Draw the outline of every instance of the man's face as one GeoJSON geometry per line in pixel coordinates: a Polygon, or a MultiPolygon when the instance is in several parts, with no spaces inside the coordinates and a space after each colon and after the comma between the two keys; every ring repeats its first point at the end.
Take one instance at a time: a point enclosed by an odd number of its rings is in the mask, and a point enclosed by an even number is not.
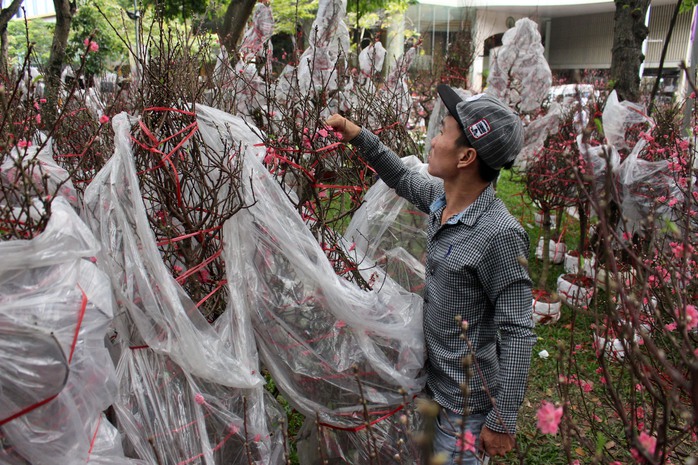
{"type": "Polygon", "coordinates": [[[460,147],[455,143],[462,134],[462,131],[455,118],[449,115],[443,119],[439,132],[431,141],[431,148],[428,159],[428,172],[433,176],[446,180],[456,175],[458,171],[457,167],[460,155],[461,155],[465,147],[460,147]]]}

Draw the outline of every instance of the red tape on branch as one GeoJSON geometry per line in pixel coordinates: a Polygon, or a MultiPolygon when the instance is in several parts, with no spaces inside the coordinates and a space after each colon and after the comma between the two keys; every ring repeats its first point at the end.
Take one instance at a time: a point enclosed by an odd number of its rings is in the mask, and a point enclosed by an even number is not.
{"type": "Polygon", "coordinates": [[[156,243],[158,247],[169,244],[177,242],[192,237],[203,234],[206,234],[211,232],[216,231],[222,228],[222,224],[208,229],[194,232],[173,238],[169,239],[165,239],[156,243]]]}
{"type": "Polygon", "coordinates": [[[176,278],[176,281],[181,284],[189,277],[207,265],[212,262],[222,254],[222,249],[220,249],[208,258],[198,265],[191,268],[181,275],[176,278]]]}
{"type": "MultiPolygon", "coordinates": [[[[351,432],[357,432],[361,431],[365,429],[369,426],[372,426],[392,416],[396,413],[403,409],[404,405],[401,405],[396,408],[384,414],[380,417],[370,422],[359,425],[355,427],[341,427],[322,422],[318,422],[319,426],[327,427],[331,429],[344,431],[351,432]]],[[[374,412],[374,414],[381,414],[384,412],[374,412]]]]}

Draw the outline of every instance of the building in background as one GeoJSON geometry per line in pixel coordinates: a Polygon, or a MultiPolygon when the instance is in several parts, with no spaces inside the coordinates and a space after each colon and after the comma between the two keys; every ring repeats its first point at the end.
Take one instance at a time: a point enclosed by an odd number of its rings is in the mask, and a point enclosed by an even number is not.
{"type": "MultiPolygon", "coordinates": [[[[53,0],[25,0],[13,19],[22,19],[26,17],[26,19],[42,18],[48,20],[55,20],[55,12],[53,0]]],[[[3,9],[11,3],[11,0],[1,0],[2,7],[3,9]]]]}
{"type": "MultiPolygon", "coordinates": [[[[502,34],[520,18],[527,17],[538,23],[547,59],[555,75],[568,78],[571,83],[579,73],[605,75],[610,69],[613,38],[615,3],[608,0],[439,0],[418,0],[417,4],[411,6],[406,15],[407,27],[419,32],[423,40],[422,53],[416,66],[428,67],[448,54],[456,32],[471,30],[475,49],[470,83],[473,89],[480,90],[483,86],[483,77],[487,75],[490,57],[501,44],[502,34]]],[[[669,44],[659,87],[663,95],[670,96],[684,88],[684,81],[679,65],[683,62],[690,63],[693,12],[680,14],[669,44]]],[[[645,43],[645,58],[642,73],[646,83],[657,77],[661,54],[675,5],[676,0],[653,0],[647,16],[649,35],[645,43]]]]}

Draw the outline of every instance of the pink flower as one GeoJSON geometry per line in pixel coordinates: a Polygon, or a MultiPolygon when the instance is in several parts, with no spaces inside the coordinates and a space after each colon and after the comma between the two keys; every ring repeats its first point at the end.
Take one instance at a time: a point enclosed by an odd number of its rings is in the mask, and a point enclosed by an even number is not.
{"type": "Polygon", "coordinates": [[[698,326],[698,311],[694,305],[687,305],[685,310],[686,312],[686,325],[688,330],[692,330],[698,326]]]}
{"type": "Polygon", "coordinates": [[[22,139],[18,141],[17,146],[20,148],[27,148],[31,146],[32,145],[31,141],[25,140],[26,139],[22,139]]]}
{"type": "Polygon", "coordinates": [[[38,114],[35,117],[35,119],[37,124],[41,124],[42,118],[41,120],[41,116],[42,115],[38,114]]]}
{"type": "Polygon", "coordinates": [[[676,322],[672,322],[672,323],[665,325],[665,329],[670,332],[671,332],[675,331],[677,327],[677,323],[676,322]]]}
{"type": "Polygon", "coordinates": [[[256,442],[262,441],[261,440],[261,433],[260,435],[259,433],[255,435],[254,440],[256,442]]]}
{"type": "Polygon", "coordinates": [[[197,404],[202,405],[205,403],[205,399],[203,395],[201,393],[197,393],[194,398],[194,399],[197,404]]]}
{"type": "Polygon", "coordinates": [[[101,115],[99,119],[100,124],[104,124],[108,123],[110,119],[109,116],[105,115],[101,115]]]}
{"type": "Polygon", "coordinates": [[[322,128],[317,131],[317,133],[320,137],[325,138],[328,136],[328,132],[326,129],[322,128]]]}
{"type": "MultiPolygon", "coordinates": [[[[657,439],[643,431],[638,437],[638,440],[642,446],[649,455],[654,455],[657,439]]],[[[644,460],[642,456],[634,447],[631,451],[632,456],[639,462],[643,464],[644,460]]]]}
{"type": "Polygon", "coordinates": [[[469,451],[470,452],[475,453],[476,451],[475,447],[476,439],[475,435],[469,430],[468,430],[463,433],[462,437],[459,437],[456,442],[456,449],[465,452],[469,451]]]}
{"type": "Polygon", "coordinates": [[[240,428],[236,425],[232,423],[229,426],[228,424],[228,429],[231,434],[238,434],[238,433],[240,430],[240,428]]]}
{"type": "Polygon", "coordinates": [[[86,46],[88,46],[90,43],[91,42],[89,37],[84,39],[83,44],[86,46]]]}
{"type": "Polygon", "coordinates": [[[555,407],[554,404],[544,400],[537,412],[537,426],[543,434],[557,434],[559,426],[563,413],[563,407],[555,407]]]}
{"type": "Polygon", "coordinates": [[[200,269],[198,273],[198,277],[199,281],[203,283],[207,283],[210,282],[210,275],[207,269],[200,269]]]}
{"type": "Polygon", "coordinates": [[[89,52],[96,52],[99,50],[99,46],[96,42],[92,41],[89,45],[89,52]]]}

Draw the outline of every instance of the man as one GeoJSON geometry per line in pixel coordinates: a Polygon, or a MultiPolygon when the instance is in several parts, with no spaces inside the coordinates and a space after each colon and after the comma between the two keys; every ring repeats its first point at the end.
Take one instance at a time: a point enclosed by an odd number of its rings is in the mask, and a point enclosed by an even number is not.
{"type": "Polygon", "coordinates": [[[474,438],[478,449],[490,455],[504,455],[514,447],[517,413],[525,393],[532,348],[536,338],[533,333],[531,283],[525,264],[529,249],[529,240],[526,232],[496,196],[492,184],[503,167],[510,168],[523,145],[523,126],[518,116],[494,97],[483,94],[463,99],[448,85],[439,85],[437,90],[449,113],[443,120],[440,133],[432,139],[428,163],[429,178],[405,167],[397,155],[384,146],[375,135],[339,115],[332,115],[326,123],[355,146],[387,185],[429,215],[423,326],[427,350],[427,391],[442,408],[436,420],[435,453],[446,453],[451,463],[478,464],[482,455],[467,442],[474,438]],[[460,435],[462,418],[470,435],[460,435]],[[472,366],[464,368],[464,359],[472,360],[472,366]]]}

